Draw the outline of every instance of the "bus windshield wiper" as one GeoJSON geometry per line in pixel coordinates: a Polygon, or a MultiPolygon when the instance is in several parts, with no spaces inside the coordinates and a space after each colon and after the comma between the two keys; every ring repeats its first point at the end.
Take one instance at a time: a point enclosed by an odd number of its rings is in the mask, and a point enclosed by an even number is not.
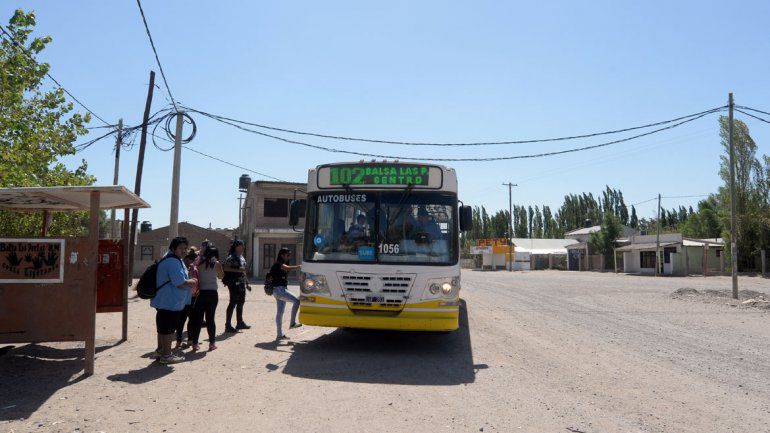
{"type": "Polygon", "coordinates": [[[398,209],[396,214],[392,220],[389,217],[387,226],[390,227],[391,223],[397,220],[403,210],[402,205],[411,194],[412,189],[413,191],[414,184],[409,183],[404,190],[400,199],[397,205],[398,209]]]}

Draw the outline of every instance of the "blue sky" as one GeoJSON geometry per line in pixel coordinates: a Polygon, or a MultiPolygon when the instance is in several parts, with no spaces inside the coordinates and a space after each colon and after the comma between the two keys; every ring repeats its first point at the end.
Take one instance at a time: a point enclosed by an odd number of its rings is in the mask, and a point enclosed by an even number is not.
{"type": "MultiPolygon", "coordinates": [[[[475,2],[419,1],[359,2],[224,2],[144,1],[144,9],[175,99],[201,110],[270,125],[325,133],[402,140],[441,141],[498,141],[580,134],[659,121],[725,104],[729,90],[735,92],[736,104],[770,110],[770,33],[765,29],[770,3],[761,1],[724,3],[715,1],[475,2]]],[[[629,205],[653,197],[709,194],[717,189],[720,147],[715,114],[674,130],[596,150],[548,158],[484,163],[456,162],[462,201],[494,210],[508,207],[505,181],[515,182],[514,203],[560,205],[566,193],[599,192],[607,185],[622,190],[629,205]]],[[[40,56],[52,65],[51,74],[99,115],[114,123],[120,117],[133,126],[141,121],[150,68],[158,71],[134,1],[4,1],[0,16],[5,22],[17,7],[37,12],[39,35],[51,34],[54,42],[40,56]]],[[[189,146],[275,177],[304,182],[308,168],[323,163],[360,159],[290,145],[249,134],[197,116],[198,136],[189,146]]],[[[216,227],[237,225],[237,181],[243,171],[184,151],[179,219],[216,227]]],[[[527,154],[605,142],[606,138],[568,142],[465,148],[420,148],[307,139],[313,143],[346,149],[410,156],[470,157],[527,154]]],[[[148,147],[142,194],[154,207],[139,214],[157,227],[168,224],[172,154],[148,147]]],[[[112,143],[105,140],[66,162],[73,164],[84,157],[100,184],[111,184],[113,168],[112,143]]],[[[770,153],[770,125],[746,119],[761,153],[770,153]]],[[[133,188],[137,148],[122,154],[120,182],[133,188]]],[[[664,206],[696,204],[698,198],[664,200],[664,206]]],[[[640,217],[654,215],[654,201],[639,206],[640,217]]],[[[167,104],[162,92],[156,91],[154,110],[167,104]]]]}

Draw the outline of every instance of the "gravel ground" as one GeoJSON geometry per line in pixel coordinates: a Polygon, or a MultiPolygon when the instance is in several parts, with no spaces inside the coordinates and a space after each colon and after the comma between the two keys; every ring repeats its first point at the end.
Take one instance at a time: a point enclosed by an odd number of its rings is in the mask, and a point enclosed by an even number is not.
{"type": "MultiPolygon", "coordinates": [[[[729,277],[656,278],[608,274],[547,271],[520,273],[464,271],[461,329],[449,334],[374,332],[305,327],[290,331],[291,341],[277,345],[271,341],[274,334],[274,302],[256,291],[249,294],[245,316],[254,328],[219,341],[219,350],[188,355],[188,362],[165,368],[142,356],[154,349],[154,319],[146,301],[131,300],[129,341],[119,345],[120,315],[98,315],[96,375],[82,380],[82,345],[54,343],[0,348],[0,431],[28,432],[219,431],[356,431],[695,432],[770,432],[770,311],[714,294],[730,289],[729,277]]],[[[740,285],[752,299],[770,299],[770,279],[741,277],[740,285]]],[[[220,300],[218,333],[222,332],[226,295],[220,300]]]]}

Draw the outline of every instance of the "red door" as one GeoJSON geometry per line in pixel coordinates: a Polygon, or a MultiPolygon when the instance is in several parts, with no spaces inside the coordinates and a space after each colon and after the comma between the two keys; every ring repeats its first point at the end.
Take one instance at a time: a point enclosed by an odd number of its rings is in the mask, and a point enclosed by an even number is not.
{"type": "Polygon", "coordinates": [[[123,303],[124,271],[123,273],[123,245],[122,241],[116,240],[99,240],[99,253],[97,279],[97,312],[118,312],[122,311],[123,303]]]}

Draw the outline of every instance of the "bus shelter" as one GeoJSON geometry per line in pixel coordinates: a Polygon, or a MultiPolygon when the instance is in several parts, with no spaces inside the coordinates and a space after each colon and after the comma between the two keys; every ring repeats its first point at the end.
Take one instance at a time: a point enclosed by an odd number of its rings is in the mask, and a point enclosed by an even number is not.
{"type": "Polygon", "coordinates": [[[83,341],[85,345],[85,376],[94,373],[96,316],[97,312],[122,312],[122,340],[127,340],[127,304],[129,279],[128,270],[128,209],[150,207],[146,202],[123,186],[56,186],[52,187],[34,187],[0,188],[0,209],[21,212],[43,212],[43,221],[40,237],[17,238],[0,236],[0,344],[83,341]],[[89,228],[87,237],[48,237],[49,213],[54,212],[89,211],[89,228]],[[100,211],[105,209],[125,209],[121,240],[99,240],[100,211]]]}

